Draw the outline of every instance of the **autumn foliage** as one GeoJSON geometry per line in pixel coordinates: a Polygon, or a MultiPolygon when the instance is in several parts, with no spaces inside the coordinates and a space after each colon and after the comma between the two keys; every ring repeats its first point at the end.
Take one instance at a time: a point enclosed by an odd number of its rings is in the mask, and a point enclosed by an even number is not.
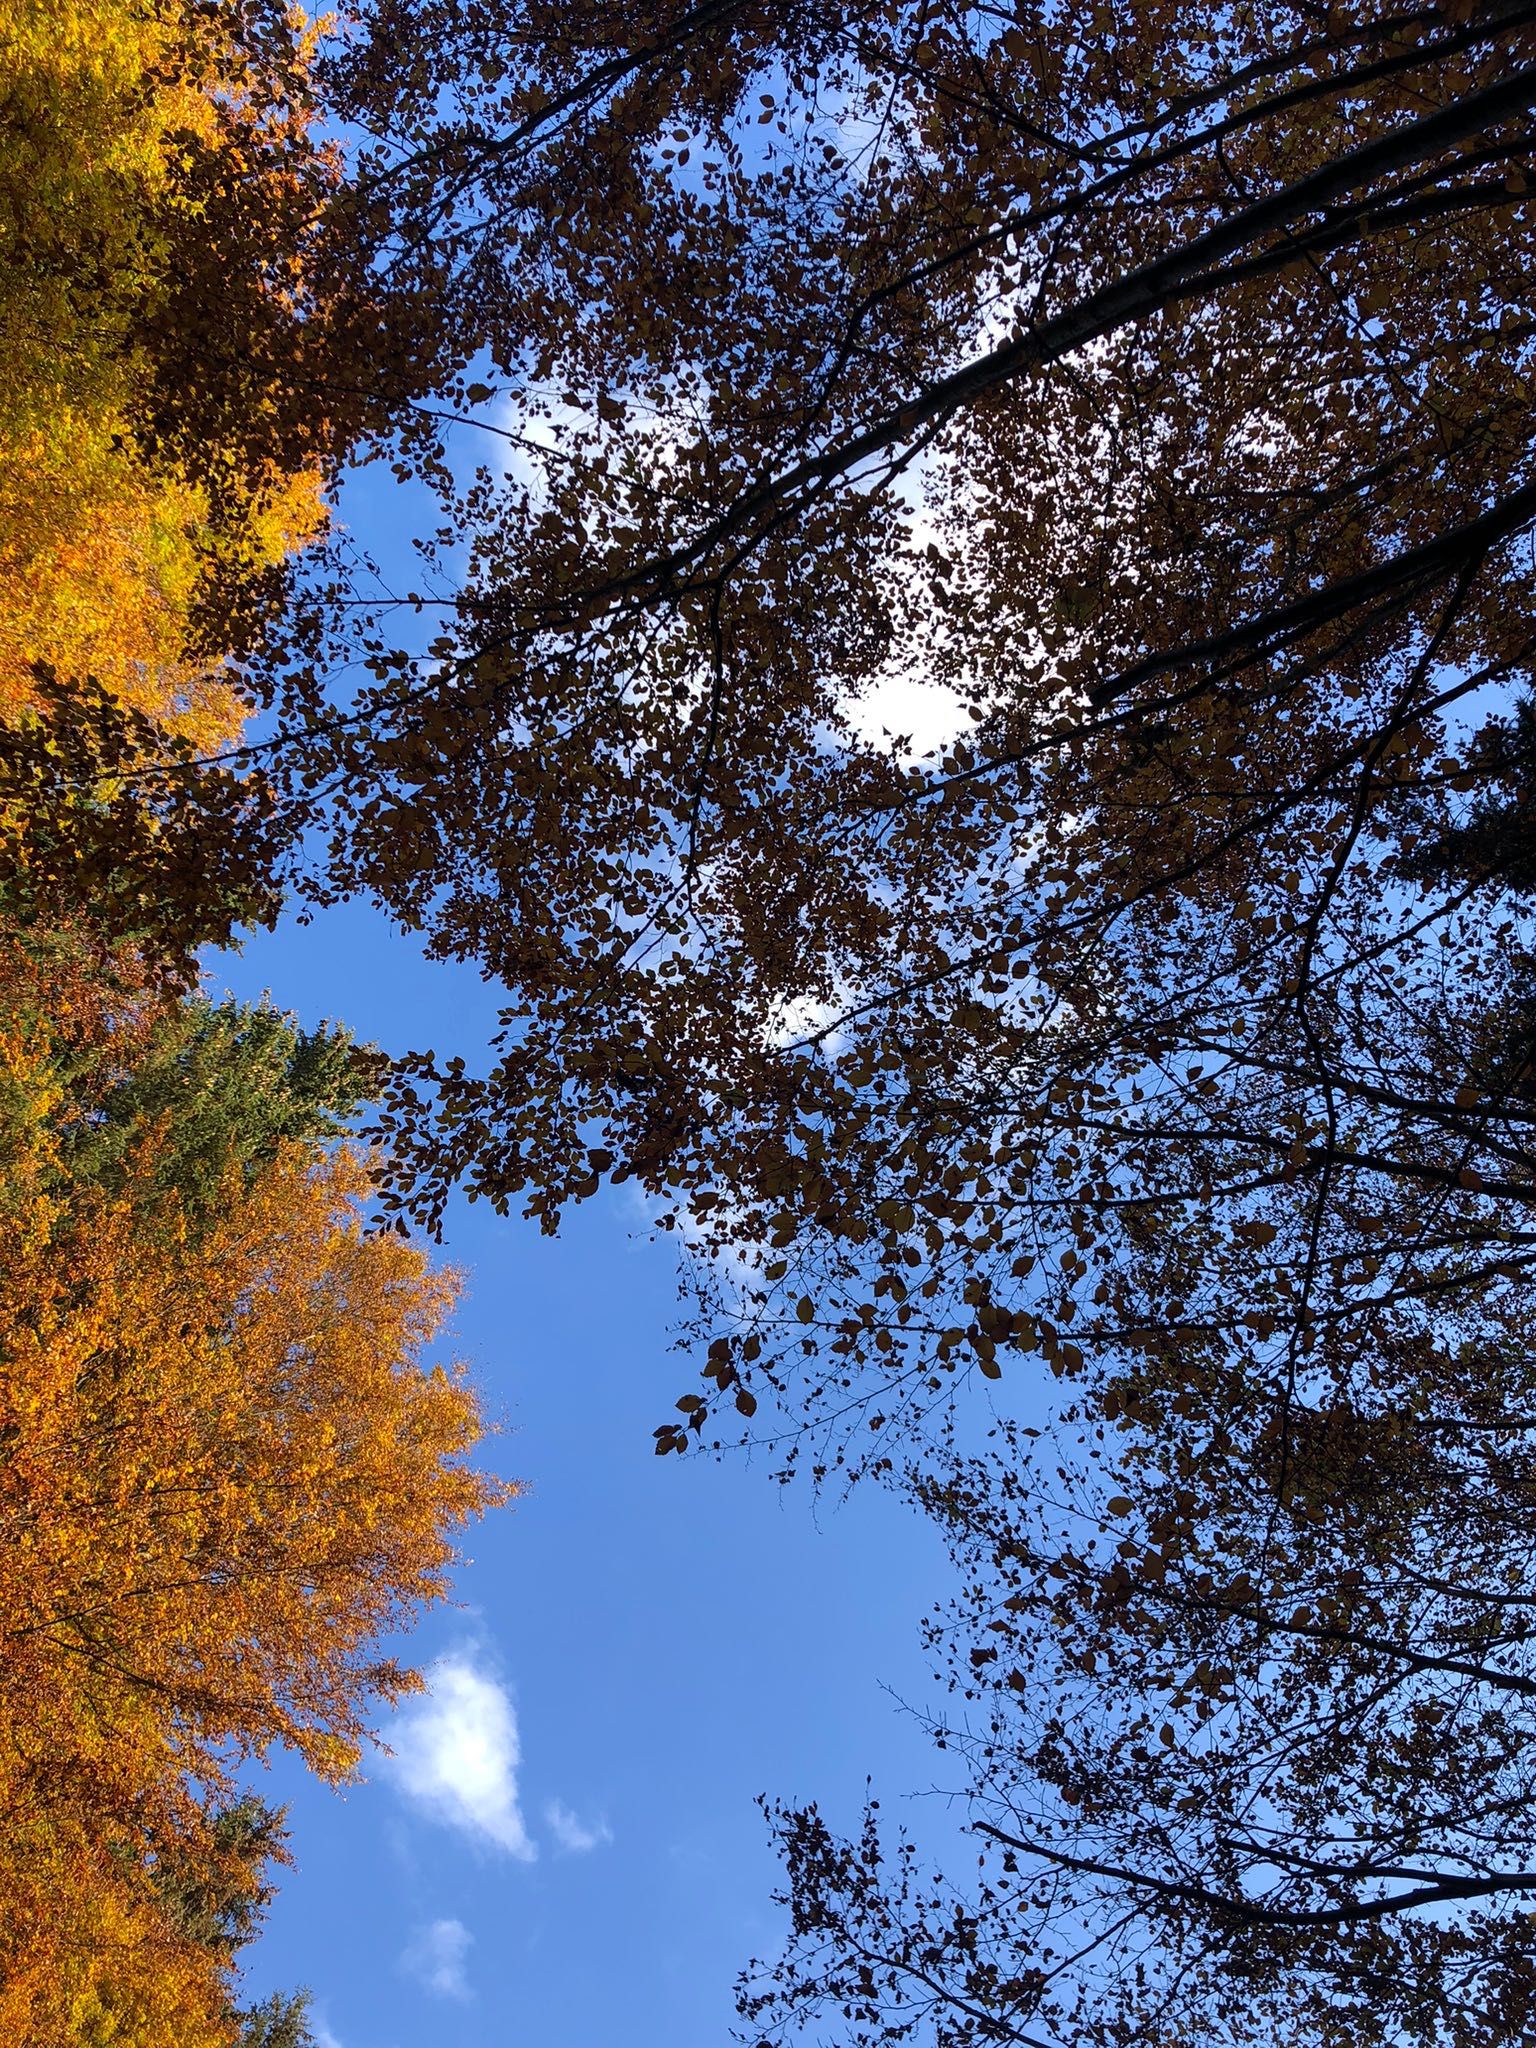
{"type": "Polygon", "coordinates": [[[284,1743],[330,1779],[354,1768],[372,1704],[410,1689],[411,1676],[375,1648],[419,1603],[443,1597],[455,1529],[505,1494],[464,1462],[480,1431],[473,1397],[457,1374],[422,1362],[452,1301],[453,1281],[398,1239],[362,1229],[367,1161],[296,1134],[320,1109],[254,1083],[299,1047],[274,1019],[176,1007],[128,985],[103,998],[103,960],[38,961],[11,947],[4,958],[1,1350],[7,1367],[0,1399],[6,1563],[0,1587],[0,1796],[6,1812],[0,1991],[7,2040],[133,2040],[230,2038],[229,1988],[221,1970],[164,1917],[156,1875],[168,1862],[216,1854],[215,1817],[236,1795],[240,1764],[284,1743]],[[243,1086],[220,1101],[215,1081],[244,1058],[243,1086]],[[198,1067],[201,1041],[218,1048],[219,1077],[198,1067]]]}
{"type": "Polygon", "coordinates": [[[749,2037],[865,2044],[1358,2042],[1492,2048],[1533,2031],[1530,1320],[1536,1301],[1532,868],[1536,18],[1522,0],[1440,0],[1423,8],[862,0],[381,5],[339,69],[373,188],[398,212],[397,263],[457,280],[487,364],[482,467],[448,482],[429,642],[409,596],[330,612],[328,672],[360,679],[329,726],[295,692],[273,760],[295,803],[337,789],[320,892],[362,888],[507,992],[493,1048],[414,1059],[388,1086],[392,1202],[430,1225],[454,1185],[549,1227],[608,1179],[634,1179],[686,1249],[701,1374],[655,1426],[664,1456],[754,1433],[784,1472],[893,1485],[952,1542],[962,1596],[935,1636],[940,1740],[968,1829],[952,1884],[799,1806],[780,1816],[794,1938],[743,1995],[749,2037]]]}
{"type": "Polygon", "coordinates": [[[313,34],[282,6],[16,0],[0,7],[0,1272],[0,1528],[0,2036],[22,2048],[210,2048],[309,2041],[301,1996],[239,2012],[233,1955],[255,1930],[283,1829],[242,1790],[242,1769],[282,1744],[331,1780],[355,1769],[375,1710],[415,1683],[379,1646],[447,1588],[456,1531],[506,1493],[467,1462],[481,1431],[475,1400],[457,1369],[429,1363],[455,1284],[401,1240],[365,1228],[373,1164],[343,1136],[373,1070],[342,1033],[301,1034],[275,1013],[211,1005],[194,991],[197,947],[276,914],[280,836],[260,772],[209,758],[237,739],[253,699],[238,670],[280,607],[294,556],[324,532],[326,483],[360,435],[387,425],[413,379],[414,316],[372,289],[367,256],[335,226],[345,184],[338,150],[317,137],[313,34]]]}
{"type": "Polygon", "coordinates": [[[278,842],[260,775],[207,758],[237,738],[251,700],[236,671],[280,603],[291,558],[325,529],[324,486],[348,448],[399,396],[388,375],[366,390],[347,356],[410,324],[379,308],[327,226],[343,184],[337,150],[316,138],[312,35],[281,7],[18,0],[0,7],[0,1272],[0,1813],[0,2035],[20,2048],[208,2048],[309,2040],[299,1996],[240,2013],[232,1957],[254,1931],[283,1829],[241,1790],[241,1768],[282,1743],[334,1780],[355,1768],[373,1709],[414,1682],[378,1645],[447,1587],[455,1531],[505,1493],[465,1462],[480,1433],[475,1401],[458,1371],[426,1362],[455,1288],[402,1241],[365,1230],[370,1161],[340,1141],[369,1066],[341,1034],[300,1034],[273,1013],[212,1006],[194,992],[196,948],[276,912],[278,842]]]}
{"type": "Polygon", "coordinates": [[[282,1740],[334,1773],[399,1678],[368,1646],[441,1583],[449,1531],[496,1496],[463,1465],[475,1418],[463,1385],[421,1366],[447,1283],[358,1219],[370,1171],[388,1217],[436,1229],[455,1187],[548,1228],[608,1180],[633,1179],[684,1250],[701,1373],[655,1428],[662,1456],[755,1432],[781,1473],[897,1486],[952,1547],[961,1591],[934,1624],[937,1742],[962,1773],[971,1884],[932,1880],[874,1813],[849,1837],[807,1805],[776,1810],[792,1939],[741,1992],[754,2040],[828,2028],[847,2043],[1499,2048],[1532,2032],[1536,1638],[1530,1319],[1536,1308],[1536,747],[1531,396],[1536,363],[1536,12],[1522,0],[1436,0],[1422,7],[953,0],[374,0],[324,49],[274,9],[82,4],[7,11],[0,125],[0,906],[5,926],[7,1505],[14,1881],[6,2017],[42,2040],[50,1971],[82,2041],[157,2027],[157,1995],[220,2038],[223,1960],[166,1903],[188,1867],[259,1883],[228,1843],[237,1759],[282,1740]],[[418,1054],[376,1073],[189,995],[197,945],[269,916],[293,881],[319,906],[359,893],[506,992],[491,1054],[418,1054]],[[359,446],[439,499],[413,590],[389,589],[324,531],[326,485],[359,446]],[[340,1142],[367,1079],[381,1084],[373,1165],[340,1142]],[[258,696],[269,718],[248,752],[214,759],[258,696]]]}
{"type": "Polygon", "coordinates": [[[277,0],[67,0],[62,9],[9,0],[0,9],[0,752],[0,829],[20,896],[9,911],[46,920],[80,913],[187,966],[190,944],[275,915],[274,849],[257,768],[198,766],[236,740],[254,701],[244,661],[281,611],[296,559],[327,532],[327,490],[350,452],[399,429],[439,347],[431,306],[380,284],[337,145],[320,138],[313,29],[277,0]]]}
{"type": "MultiPolygon", "coordinates": [[[[187,643],[194,616],[217,597],[220,580],[272,568],[320,522],[319,477],[312,459],[284,472],[239,436],[194,452],[183,437],[167,433],[157,330],[180,271],[205,241],[209,200],[238,158],[244,175],[277,190],[326,170],[294,120],[261,104],[272,83],[271,62],[242,38],[236,12],[89,0],[56,9],[18,0],[0,18],[5,100],[0,132],[0,227],[6,250],[0,281],[0,441],[5,481],[0,487],[0,708],[12,716],[32,700],[31,664],[45,660],[64,673],[94,675],[136,708],[161,715],[203,746],[228,737],[241,722],[238,695],[187,643]]],[[[275,277],[267,285],[273,320],[284,317],[283,287],[275,277]]],[[[301,45],[282,60],[302,64],[301,45]]]]}

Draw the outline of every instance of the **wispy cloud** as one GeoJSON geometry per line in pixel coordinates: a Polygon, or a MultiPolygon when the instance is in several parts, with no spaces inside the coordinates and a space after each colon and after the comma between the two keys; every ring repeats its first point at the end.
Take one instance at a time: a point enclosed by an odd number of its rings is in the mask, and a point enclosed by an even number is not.
{"type": "Polygon", "coordinates": [[[559,1846],[568,1853],[583,1853],[613,1842],[612,1833],[605,1820],[600,1818],[591,1822],[585,1822],[559,1799],[549,1801],[545,1809],[546,1821],[559,1846]]]}
{"type": "Polygon", "coordinates": [[[308,2016],[307,2023],[313,2036],[314,2048],[342,2048],[342,2044],[324,2021],[319,2019],[312,2013],[308,2016]]]}
{"type": "Polygon", "coordinates": [[[437,1919],[420,1930],[401,1956],[401,1967],[427,1989],[441,1996],[462,2000],[471,1997],[464,1964],[473,1938],[461,1922],[452,1918],[437,1919]]]}
{"type": "Polygon", "coordinates": [[[427,1672],[428,1695],[402,1709],[397,1724],[389,1732],[394,1755],[387,1760],[388,1772],[406,1795],[436,1819],[486,1840],[519,1859],[531,1861],[538,1852],[526,1829],[519,1801],[517,1774],[520,1757],[517,1721],[510,1697],[497,1681],[462,1654],[439,1659],[427,1672]]]}

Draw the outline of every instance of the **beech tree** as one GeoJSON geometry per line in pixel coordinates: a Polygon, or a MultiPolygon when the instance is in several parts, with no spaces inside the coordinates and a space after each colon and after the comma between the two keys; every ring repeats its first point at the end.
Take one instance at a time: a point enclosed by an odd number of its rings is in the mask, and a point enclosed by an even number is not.
{"type": "Polygon", "coordinates": [[[41,663],[33,677],[35,700],[11,723],[0,722],[0,916],[11,933],[90,929],[99,937],[132,943],[166,981],[185,988],[196,982],[195,954],[202,944],[230,942],[241,928],[274,923],[283,897],[279,867],[287,841],[263,778],[242,765],[208,763],[186,736],[123,704],[93,678],[63,678],[41,663]]]}
{"type": "Polygon", "coordinates": [[[191,285],[210,316],[213,265],[222,267],[221,297],[260,302],[266,328],[294,330],[314,214],[337,177],[333,159],[310,140],[304,44],[272,9],[133,7],[93,0],[57,11],[19,1],[6,7],[0,163],[6,258],[0,277],[6,320],[0,367],[0,422],[9,478],[0,501],[5,598],[0,614],[0,670],[8,719],[33,701],[31,666],[42,660],[66,675],[92,673],[118,697],[205,745],[229,738],[240,722],[241,702],[215,664],[194,659],[188,628],[200,608],[231,614],[240,577],[270,570],[318,524],[320,475],[313,445],[276,452],[269,434],[277,383],[240,418],[226,406],[219,433],[207,415],[227,381],[211,350],[183,386],[165,337],[174,308],[191,285]],[[220,195],[241,190],[248,219],[243,237],[220,236],[220,195]],[[286,280],[273,263],[270,234],[254,232],[263,214],[284,222],[286,280]],[[201,407],[201,437],[177,428],[176,412],[201,407]]]}
{"type": "Polygon", "coordinates": [[[276,917],[283,845],[259,765],[246,757],[211,766],[208,755],[232,747],[254,703],[244,661],[282,609],[295,557],[326,529],[328,492],[349,454],[409,431],[412,403],[448,346],[438,297],[388,289],[337,145],[320,134],[313,31],[287,7],[249,0],[194,7],[179,0],[69,0],[61,7],[11,0],[0,6],[0,813],[5,915],[41,924],[87,918],[145,946],[186,983],[195,946],[276,917]]]}
{"type": "Polygon", "coordinates": [[[354,1767],[373,1708],[414,1685],[379,1640],[446,1591],[456,1529],[506,1492],[464,1461],[480,1434],[476,1404],[460,1373],[424,1362],[454,1288],[408,1247],[365,1234],[359,1213],[372,1167],[338,1142],[374,1071],[343,1032],[300,1033],[273,1012],[210,1004],[195,993],[197,948],[277,916],[288,821],[238,735],[255,701],[246,663],[282,606],[294,556],[325,530],[327,492],[350,450],[409,430],[409,402],[443,347],[436,300],[388,288],[336,145],[321,136],[312,33],[287,6],[146,0],[0,0],[0,1232],[0,1467],[0,1662],[0,2034],[24,2048],[312,2048],[302,1996],[237,2011],[231,1961],[265,1901],[262,1861],[281,1852],[271,1818],[239,1795],[239,1767],[281,1741],[333,1779],[354,1767]]]}
{"type": "Polygon", "coordinates": [[[446,497],[444,531],[469,557],[371,605],[318,603],[280,688],[279,772],[295,804],[332,797],[325,893],[359,888],[508,990],[492,1060],[413,1060],[387,1095],[394,1207],[433,1225],[452,1184],[548,1224],[608,1176],[636,1178],[691,1263],[705,1376],[655,1438],[677,1452],[737,1410],[795,1464],[904,1482],[951,1531],[967,1573],[955,1647],[973,1715],[938,1727],[981,1836],[981,1888],[954,1895],[788,1811],[795,1947],[745,2010],[759,2030],[826,2025],[856,2040],[1501,2042],[1530,2028],[1524,1346],[1531,1305],[1530,547],[1531,199],[1536,14],[1514,0],[1399,8],[965,5],[950,1],[543,7],[384,8],[332,77],[341,105],[379,138],[361,188],[394,218],[396,275],[448,279],[481,348],[485,468],[446,497]],[[442,623],[424,651],[395,620],[432,610],[442,623]],[[333,683],[344,658],[372,672],[350,700],[333,683]],[[972,1435],[991,1412],[1000,1456],[978,1463],[972,1435]]]}
{"type": "Polygon", "coordinates": [[[928,1631],[950,1699],[931,1719],[940,1788],[956,1799],[967,1834],[949,1884],[871,1811],[862,1837],[845,1841],[813,1807],[780,1807],[773,1816],[790,1878],[791,1944],[742,1985],[746,2038],[946,2043],[1442,2043],[1485,2048],[1526,2036],[1536,2004],[1529,1821],[1533,1786],[1529,1349],[1521,1326],[1490,1314],[1477,1341],[1443,1353],[1427,1338],[1382,1347],[1370,1404],[1346,1380],[1280,1423],[1264,1388],[1227,1378],[1205,1404],[1122,1386],[1073,1434],[1002,1426],[988,1452],[921,1475],[916,1492],[953,1541],[960,1593],[928,1631]]]}
{"type": "MultiPolygon", "coordinates": [[[[414,1689],[415,1675],[380,1650],[381,1639],[446,1592],[456,1530],[509,1491],[466,1462],[480,1434],[476,1401],[460,1373],[426,1361],[455,1285],[401,1241],[362,1230],[368,1161],[327,1139],[356,1100],[357,1063],[336,1034],[301,1035],[266,1012],[195,1004],[180,1014],[131,953],[94,961],[82,945],[9,942],[0,958],[0,1217],[6,1284],[0,1296],[3,1567],[0,1571],[0,1788],[7,1820],[0,1834],[0,2009],[8,2039],[27,2044],[183,2041],[229,2048],[242,2024],[230,1997],[229,1958],[260,1899],[259,1859],[276,1845],[270,1826],[231,1833],[242,1765],[282,1743],[330,1780],[355,1769],[374,1707],[414,1689]]],[[[257,2039],[304,2038],[292,2001],[249,2017],[257,2039]]]]}
{"type": "MultiPolygon", "coordinates": [[[[432,1222],[451,1183],[550,1221],[607,1174],[635,1176],[697,1249],[717,1388],[747,1406],[766,1387],[837,1413],[913,1417],[1014,1346],[1062,1373],[1223,1336],[1292,1388],[1319,1332],[1339,1329],[1368,1354],[1382,1314],[1454,1314],[1526,1267],[1526,952],[1517,875],[1473,850],[1468,819],[1524,805],[1512,710],[1526,677],[1526,398],[1530,24],[1519,6],[1247,14],[1147,5],[1068,22],[1047,11],[882,4],[807,8],[510,6],[467,23],[385,10],[332,83],[351,117],[386,133],[360,185],[396,215],[400,275],[429,264],[473,306],[518,462],[450,498],[447,524],[471,549],[463,590],[399,600],[444,611],[433,648],[413,655],[365,612],[348,644],[377,678],[348,708],[291,678],[281,759],[296,791],[335,791],[328,889],[361,888],[508,988],[505,1031],[489,1071],[421,1060],[389,1099],[399,1204],[432,1222]],[[955,736],[926,756],[870,725],[889,689],[952,710],[955,736]],[[707,1257],[727,1247],[748,1285],[725,1300],[707,1257]]],[[[662,1447],[705,1426],[707,1385],[662,1447]]]]}

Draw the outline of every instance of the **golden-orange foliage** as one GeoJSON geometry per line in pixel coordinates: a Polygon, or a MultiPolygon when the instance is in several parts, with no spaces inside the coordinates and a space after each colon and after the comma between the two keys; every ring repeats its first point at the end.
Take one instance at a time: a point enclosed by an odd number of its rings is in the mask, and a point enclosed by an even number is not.
{"type": "Polygon", "coordinates": [[[155,327],[188,270],[207,268],[198,290],[260,300],[278,329],[292,325],[294,277],[278,281],[264,255],[232,248],[207,248],[210,189],[226,177],[247,189],[249,206],[272,215],[271,192],[327,185],[326,154],[308,143],[306,111],[287,105],[291,81],[278,61],[243,45],[234,12],[134,0],[0,0],[0,718],[32,705],[30,664],[48,660],[62,675],[92,673],[127,704],[167,721],[202,748],[224,741],[239,727],[241,703],[206,647],[188,647],[188,626],[222,578],[258,578],[317,530],[324,517],[314,448],[295,446],[285,461],[248,437],[262,406],[257,392],[250,421],[179,446],[158,391],[168,338],[155,327]]]}
{"type": "Polygon", "coordinates": [[[7,1813],[4,1835],[4,1978],[0,1982],[0,2029],[19,2048],[224,2048],[236,2038],[225,1971],[168,1923],[147,1875],[116,1852],[87,1805],[59,1794],[20,1803],[7,1813]]]}
{"type": "Polygon", "coordinates": [[[379,402],[338,361],[377,352],[385,329],[364,263],[325,268],[338,159],[313,133],[312,38],[296,12],[264,0],[0,0],[0,1075],[0,2043],[26,2048],[223,2048],[236,2033],[227,1950],[177,1915],[167,1879],[220,1872],[225,1895],[258,1897],[256,1865],[231,1864],[215,1823],[244,1763],[283,1743],[332,1780],[354,1769],[370,1709],[416,1683],[378,1645],[421,1602],[443,1596],[456,1528],[507,1493],[466,1463],[481,1426],[461,1375],[424,1362],[455,1286],[399,1240],[364,1233],[365,1159],[311,1137],[212,1154],[195,1199],[178,1177],[176,1088],[92,1169],[105,1100],[166,1021],[197,944],[273,907],[261,791],[216,775],[136,783],[131,770],[169,749],[179,767],[231,739],[245,712],[228,658],[251,646],[281,584],[280,566],[324,525],[323,482],[379,402]]]}
{"type": "Polygon", "coordinates": [[[153,1124],[135,1138],[124,1176],[109,1190],[70,1178],[64,1074],[91,1033],[111,1028],[80,989],[59,988],[73,1046],[19,992],[14,958],[0,1039],[0,1529],[0,2039],[20,2044],[222,2041],[228,2034],[222,1965],[189,1945],[155,1908],[155,1857],[207,1854],[209,1805],[228,1796],[241,1763],[283,1743],[332,1780],[353,1770],[370,1705],[412,1688],[414,1676],[378,1654],[378,1638],[445,1590],[454,1530],[508,1491],[464,1462],[480,1431],[475,1401],[460,1374],[423,1362],[454,1295],[454,1281],[397,1238],[365,1234],[357,1211],[368,1169],[358,1154],[290,1143],[252,1180],[233,1170],[217,1213],[195,1219],[157,1170],[166,1132],[153,1124]]]}

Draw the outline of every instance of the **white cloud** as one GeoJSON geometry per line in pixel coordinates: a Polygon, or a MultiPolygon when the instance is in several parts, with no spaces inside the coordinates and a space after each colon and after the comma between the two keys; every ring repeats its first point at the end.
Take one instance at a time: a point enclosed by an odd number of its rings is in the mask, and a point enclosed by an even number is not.
{"type": "Polygon", "coordinates": [[[462,2000],[471,1997],[464,1966],[473,1937],[457,1919],[446,1918],[437,1920],[422,1928],[401,1956],[401,1966],[427,1989],[441,1996],[462,2000]]]}
{"type": "Polygon", "coordinates": [[[585,1822],[559,1799],[549,1801],[545,1809],[545,1818],[559,1846],[568,1853],[583,1853],[613,1842],[612,1833],[605,1820],[600,1818],[593,1822],[585,1822]]]}
{"type": "Polygon", "coordinates": [[[307,2022],[314,2039],[314,2048],[341,2048],[341,2043],[325,2022],[310,2013],[307,2022]]]}
{"type": "Polygon", "coordinates": [[[865,745],[879,750],[894,737],[903,740],[896,758],[905,766],[910,766],[937,754],[966,727],[965,709],[953,691],[909,665],[898,662],[885,668],[841,707],[855,737],[865,745]]]}
{"type": "Polygon", "coordinates": [[[485,1839],[520,1860],[531,1861],[538,1853],[525,1827],[516,1782],[520,1751],[515,1711],[505,1689],[463,1655],[443,1657],[427,1670],[428,1695],[402,1709],[397,1727],[391,1731],[393,1752],[387,1767],[404,1794],[440,1821],[485,1839]]]}

